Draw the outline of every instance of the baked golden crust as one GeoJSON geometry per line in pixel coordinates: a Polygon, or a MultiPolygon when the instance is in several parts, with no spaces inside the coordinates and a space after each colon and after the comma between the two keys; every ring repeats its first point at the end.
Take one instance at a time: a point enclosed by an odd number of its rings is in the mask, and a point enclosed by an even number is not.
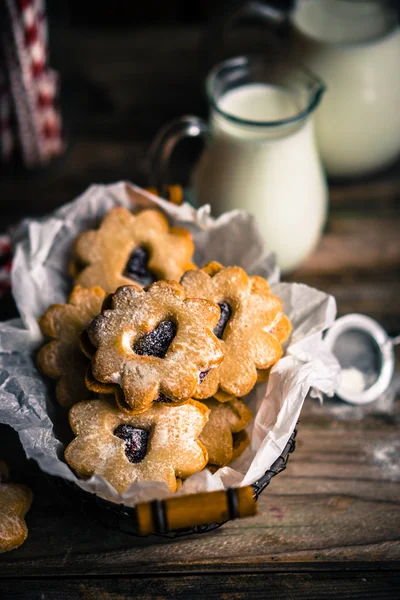
{"type": "Polygon", "coordinates": [[[42,334],[54,339],[42,347],[37,356],[37,365],[45,375],[57,380],[56,393],[57,400],[61,406],[69,407],[79,400],[89,397],[90,393],[85,384],[85,375],[89,362],[79,348],[79,335],[90,323],[93,318],[99,314],[106,293],[98,285],[87,289],[77,285],[73,290],[67,304],[57,304],[50,306],[39,321],[42,334]]]}
{"type": "Polygon", "coordinates": [[[156,279],[166,279],[179,280],[185,270],[195,268],[192,259],[194,248],[191,233],[184,228],[169,227],[167,217],[157,210],[145,210],[135,215],[123,207],[114,207],[107,213],[98,229],[84,232],[76,240],[74,246],[75,259],[71,272],[75,277],[75,283],[86,287],[98,285],[108,292],[114,292],[118,287],[132,284],[133,279],[124,274],[131,252],[138,247],[145,247],[149,253],[148,268],[154,275],[156,279]],[[77,264],[83,266],[80,273],[77,264]]]}
{"type": "Polygon", "coordinates": [[[252,412],[243,402],[235,398],[227,402],[222,403],[215,399],[203,400],[204,404],[210,409],[209,419],[199,439],[203,443],[207,450],[209,458],[209,463],[221,467],[231,462],[233,453],[233,435],[243,430],[250,421],[252,417],[252,412]]]}
{"type": "Polygon", "coordinates": [[[102,475],[120,494],[136,481],[164,481],[173,492],[177,489],[177,478],[185,478],[204,468],[208,459],[207,451],[202,443],[197,439],[206,424],[209,410],[203,403],[192,400],[181,406],[168,406],[160,402],[141,415],[130,415],[119,410],[113,401],[105,398],[77,403],[70,411],[69,417],[71,427],[77,437],[70,443],[65,452],[66,461],[77,473],[80,477],[87,478],[96,473],[102,475]],[[119,425],[127,425],[148,432],[148,439],[146,452],[142,461],[134,463],[129,460],[125,450],[125,442],[113,433],[119,425]]]}
{"type": "MultiPolygon", "coordinates": [[[[20,546],[26,540],[28,533],[27,527],[24,518],[31,505],[33,496],[31,490],[24,485],[9,483],[2,483],[3,480],[0,476],[0,553],[12,550],[20,546]]],[[[8,470],[5,463],[0,463],[0,468],[4,479],[8,474],[8,470]]]]}
{"type": "Polygon", "coordinates": [[[204,298],[219,304],[228,303],[231,313],[222,333],[221,341],[224,353],[224,359],[220,366],[213,370],[197,388],[194,397],[199,398],[217,397],[221,401],[226,401],[233,396],[242,397],[249,393],[259,378],[263,377],[263,373],[276,363],[282,354],[282,344],[290,335],[291,325],[288,319],[282,312],[282,301],[271,293],[268,283],[262,277],[250,276],[240,267],[224,267],[215,261],[198,270],[187,271],[181,279],[181,284],[188,297],[204,298]]]}
{"type": "Polygon", "coordinates": [[[95,380],[107,384],[117,384],[123,391],[125,404],[135,414],[148,410],[161,394],[172,402],[182,402],[191,398],[202,375],[217,366],[224,359],[220,342],[213,333],[213,329],[218,322],[219,314],[218,306],[208,300],[191,298],[187,299],[181,286],[175,281],[159,281],[148,287],[146,291],[135,286],[125,286],[118,289],[112,297],[112,308],[105,311],[93,320],[87,331],[91,343],[97,350],[92,359],[92,372],[95,380]],[[165,356],[153,355],[137,351],[137,343],[164,323],[172,323],[176,331],[167,346],[165,356]]]}

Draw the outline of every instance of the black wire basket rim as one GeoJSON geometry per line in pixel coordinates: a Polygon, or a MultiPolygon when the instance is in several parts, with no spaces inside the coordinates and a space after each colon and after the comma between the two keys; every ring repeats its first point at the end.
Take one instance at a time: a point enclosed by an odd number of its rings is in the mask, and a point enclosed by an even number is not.
{"type": "MultiPolygon", "coordinates": [[[[143,537],[137,529],[135,507],[118,504],[103,498],[94,493],[83,490],[75,483],[59,477],[53,478],[48,477],[51,483],[55,484],[64,500],[68,500],[65,496],[65,490],[71,491],[70,505],[77,507],[76,499],[79,495],[80,501],[78,508],[93,521],[108,528],[137,537],[143,537]]],[[[297,430],[294,429],[282,453],[260,479],[252,484],[255,501],[270,483],[272,478],[277,475],[285,469],[291,453],[295,450],[297,430]]],[[[217,523],[207,523],[190,528],[171,531],[163,533],[152,534],[158,537],[175,538],[186,535],[210,532],[220,527],[228,521],[217,523]]]]}

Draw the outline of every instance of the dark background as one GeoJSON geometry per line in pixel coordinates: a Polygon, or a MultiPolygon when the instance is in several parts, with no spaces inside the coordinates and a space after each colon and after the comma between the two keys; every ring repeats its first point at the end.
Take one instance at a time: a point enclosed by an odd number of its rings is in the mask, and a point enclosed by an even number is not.
{"type": "MultiPolygon", "coordinates": [[[[74,27],[84,26],[95,27],[132,27],[159,24],[163,26],[181,24],[188,25],[209,22],[210,18],[226,12],[236,9],[245,3],[245,0],[170,0],[166,2],[159,0],[148,0],[144,2],[124,0],[118,0],[110,2],[101,2],[90,0],[83,2],[79,0],[65,0],[58,2],[48,1],[48,11],[52,18],[64,20],[74,27]]],[[[273,0],[268,3],[283,9],[291,6],[295,0],[273,0]]]]}

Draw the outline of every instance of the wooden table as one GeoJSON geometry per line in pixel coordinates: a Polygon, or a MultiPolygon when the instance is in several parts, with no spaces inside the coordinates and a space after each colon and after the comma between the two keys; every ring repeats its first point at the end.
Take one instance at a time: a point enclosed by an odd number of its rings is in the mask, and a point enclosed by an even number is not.
{"type": "MultiPolygon", "coordinates": [[[[0,428],[0,453],[12,465],[15,478],[28,483],[34,490],[35,502],[27,518],[29,539],[21,548],[0,557],[0,599],[45,600],[79,598],[83,600],[113,600],[137,597],[281,598],[285,599],[400,598],[400,489],[399,394],[394,391],[394,400],[360,410],[332,400],[323,406],[307,399],[299,427],[298,444],[286,471],[275,478],[260,500],[258,517],[229,523],[215,533],[172,541],[140,540],[96,526],[65,502],[36,466],[25,461],[15,433],[4,426],[0,428]]],[[[0,181],[0,197],[3,227],[27,214],[41,215],[78,195],[88,184],[126,179],[143,182],[143,156],[153,133],[165,120],[183,113],[205,113],[195,66],[198,30],[165,30],[141,32],[53,34],[53,56],[64,76],[63,94],[68,131],[68,150],[64,158],[50,169],[27,177],[8,176],[0,181]]],[[[339,314],[361,311],[379,320],[392,335],[400,333],[400,166],[368,181],[330,185],[330,217],[325,234],[313,257],[289,280],[306,282],[337,296],[339,314]]],[[[12,307],[3,303],[2,318],[12,314],[12,307]]],[[[400,387],[399,360],[394,385],[400,387]]]]}

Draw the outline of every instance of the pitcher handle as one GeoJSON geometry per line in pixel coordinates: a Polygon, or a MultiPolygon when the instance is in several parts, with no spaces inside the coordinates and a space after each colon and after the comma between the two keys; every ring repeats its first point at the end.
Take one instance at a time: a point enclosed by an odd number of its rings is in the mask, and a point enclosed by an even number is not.
{"type": "Polygon", "coordinates": [[[287,11],[277,7],[268,2],[263,2],[260,0],[250,0],[243,3],[229,15],[226,21],[227,24],[237,23],[240,19],[248,17],[256,17],[278,27],[286,21],[287,11]]]}
{"type": "Polygon", "coordinates": [[[216,45],[222,41],[226,30],[233,28],[246,18],[256,18],[272,26],[278,32],[283,25],[287,24],[291,7],[279,8],[267,2],[263,2],[259,0],[252,0],[244,2],[242,1],[231,4],[228,10],[225,10],[225,4],[222,2],[220,14],[215,14],[200,44],[200,57],[206,57],[205,71],[208,71],[210,67],[214,62],[212,54],[215,49],[216,45]]]}
{"type": "Polygon", "coordinates": [[[203,137],[208,133],[208,124],[202,119],[193,115],[185,115],[166,124],[159,130],[151,144],[148,154],[148,168],[150,185],[156,188],[162,196],[168,180],[168,176],[170,161],[176,146],[179,142],[188,137],[194,138],[203,137]]]}

